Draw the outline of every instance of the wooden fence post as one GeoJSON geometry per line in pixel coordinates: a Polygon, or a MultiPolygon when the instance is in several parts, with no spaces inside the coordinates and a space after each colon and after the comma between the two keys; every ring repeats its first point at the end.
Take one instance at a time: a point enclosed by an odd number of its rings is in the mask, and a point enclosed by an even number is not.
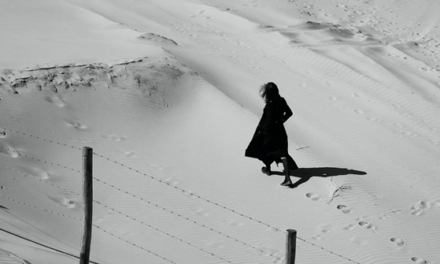
{"type": "Polygon", "coordinates": [[[93,157],[93,149],[89,147],[83,147],[83,190],[84,212],[84,227],[82,241],[80,256],[80,264],[89,264],[90,253],[92,232],[92,225],[93,207],[92,209],[93,201],[93,188],[92,184],[93,180],[93,175],[92,171],[93,167],[92,165],[93,157]]]}
{"type": "Polygon", "coordinates": [[[295,264],[296,248],[296,243],[297,231],[292,229],[288,229],[287,231],[288,233],[287,234],[286,253],[286,264],[295,264]]]}

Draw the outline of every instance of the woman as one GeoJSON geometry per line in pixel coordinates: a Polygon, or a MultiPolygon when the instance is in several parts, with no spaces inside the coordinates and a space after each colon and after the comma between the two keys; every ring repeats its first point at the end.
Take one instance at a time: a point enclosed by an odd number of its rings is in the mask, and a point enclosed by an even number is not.
{"type": "Polygon", "coordinates": [[[291,186],[292,184],[290,177],[290,170],[299,169],[295,162],[290,156],[288,152],[288,141],[286,131],[283,124],[291,117],[293,113],[287,104],[284,98],[279,95],[279,91],[275,83],[269,82],[261,87],[260,94],[266,104],[264,108],[264,111],[253,138],[245,152],[246,157],[256,158],[262,161],[266,166],[262,168],[262,172],[268,175],[271,175],[271,164],[274,162],[283,164],[284,170],[285,178],[281,185],[286,186],[291,186]]]}

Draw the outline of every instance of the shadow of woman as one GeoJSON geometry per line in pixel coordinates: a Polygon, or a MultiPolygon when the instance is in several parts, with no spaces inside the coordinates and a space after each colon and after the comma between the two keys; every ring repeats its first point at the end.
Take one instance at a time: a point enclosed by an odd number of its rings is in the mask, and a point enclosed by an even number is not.
{"type": "MultiPolygon", "coordinates": [[[[320,167],[316,168],[301,168],[290,171],[290,175],[295,177],[299,177],[301,179],[288,187],[295,188],[309,180],[313,177],[329,177],[347,175],[353,174],[354,175],[365,175],[368,173],[361,171],[343,168],[325,167],[320,167]]],[[[284,176],[284,172],[272,171],[272,175],[277,175],[284,176]]]]}

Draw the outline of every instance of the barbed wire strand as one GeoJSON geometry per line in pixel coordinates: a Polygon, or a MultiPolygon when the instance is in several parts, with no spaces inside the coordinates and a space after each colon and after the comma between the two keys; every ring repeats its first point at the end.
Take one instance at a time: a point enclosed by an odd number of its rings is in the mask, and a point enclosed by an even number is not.
{"type": "MultiPolygon", "coordinates": [[[[221,257],[215,254],[201,248],[193,244],[175,236],[144,222],[140,221],[121,212],[114,209],[112,210],[128,218],[138,222],[175,239],[181,242],[191,246],[212,256],[232,264],[232,262],[221,257]]],[[[35,205],[30,204],[7,196],[1,193],[0,196],[6,199],[25,206],[36,209],[39,209],[45,212],[64,217],[73,219],[78,221],[82,221],[82,219],[72,216],[67,215],[62,213],[55,212],[44,208],[39,208],[35,205]]],[[[166,258],[161,256],[156,253],[144,248],[144,247],[140,246],[110,232],[95,224],[92,225],[108,234],[121,240],[129,244],[144,250],[167,261],[171,263],[176,263],[166,258]]],[[[107,206],[106,206],[99,202],[96,203],[107,208],[113,209],[107,206]]],[[[4,188],[7,189],[9,188],[4,188]]]]}
{"type": "Polygon", "coordinates": [[[63,143],[62,143],[48,139],[41,137],[37,136],[27,133],[21,132],[14,130],[6,128],[3,128],[4,130],[17,134],[25,136],[32,138],[35,138],[44,141],[59,145],[70,148],[79,150],[83,150],[81,149],[83,148],[77,147],[63,143]]]}
{"type": "MultiPolygon", "coordinates": [[[[34,176],[28,173],[26,173],[18,169],[2,164],[2,168],[3,167],[9,170],[14,171],[22,175],[26,178],[31,178],[37,180],[42,183],[52,186],[63,191],[73,195],[79,195],[79,193],[75,193],[75,192],[66,188],[62,187],[58,185],[40,178],[34,176]]],[[[25,156],[24,154],[23,156],[25,156]]]]}
{"type": "MultiPolygon", "coordinates": [[[[264,250],[260,249],[238,239],[223,233],[219,231],[197,222],[191,219],[173,211],[145,199],[120,188],[114,185],[108,183],[94,176],[93,179],[114,189],[120,192],[128,195],[143,202],[147,203],[156,207],[162,210],[175,215],[185,220],[209,230],[220,235],[239,243],[262,253],[267,254],[272,257],[278,260],[281,260],[281,258],[269,252],[265,252],[264,250]]],[[[67,169],[77,173],[81,173],[81,171],[76,170],[60,164],[56,163],[49,162],[44,160],[35,158],[31,156],[19,153],[20,155],[26,157],[35,161],[42,162],[46,164],[49,164],[67,169]]],[[[70,194],[79,196],[80,194],[62,187],[56,184],[46,181],[39,179],[37,179],[39,182],[47,184],[66,192],[70,194]]],[[[1,165],[6,168],[17,172],[21,174],[25,177],[36,178],[32,176],[17,169],[5,165],[1,165]]],[[[117,211],[113,208],[105,205],[96,200],[93,200],[94,202],[110,209],[110,210],[117,211]]],[[[140,222],[140,221],[126,215],[127,217],[140,222]]]]}
{"type": "MultiPolygon", "coordinates": [[[[37,230],[43,234],[55,240],[55,241],[68,247],[72,250],[75,251],[79,251],[78,249],[73,246],[62,241],[53,236],[25,220],[18,216],[8,210],[4,210],[5,212],[18,220],[31,227],[37,230]]],[[[46,243],[47,244],[45,245],[41,243],[44,247],[49,247],[46,245],[51,245],[53,247],[50,249],[55,249],[56,246],[50,242],[38,237],[26,231],[21,228],[18,227],[10,222],[5,220],[6,219],[0,219],[1,220],[21,231],[46,243]]],[[[102,263],[106,263],[103,260],[96,257],[92,255],[91,257],[96,260],[100,261],[102,263]]],[[[68,253],[60,250],[56,250],[62,252],[65,254],[78,258],[79,257],[72,255],[74,254],[68,253]]],[[[25,239],[31,241],[35,244],[35,241],[29,239],[25,239]]],[[[94,263],[96,262],[91,262],[94,263]]]]}
{"type": "MultiPolygon", "coordinates": [[[[190,192],[177,186],[171,185],[167,182],[152,176],[130,167],[124,164],[111,159],[94,151],[93,154],[103,159],[107,160],[125,168],[164,184],[174,188],[187,194],[207,202],[229,211],[270,228],[278,232],[285,233],[285,231],[264,222],[249,216],[243,214],[235,210],[222,205],[196,194],[190,192]]],[[[29,134],[5,128],[3,129],[13,133],[20,134],[27,136],[31,138],[34,138],[48,142],[73,149],[81,150],[83,149],[74,146],[47,139],[29,134]]],[[[348,258],[334,252],[307,240],[297,236],[297,240],[298,239],[303,242],[318,248],[327,252],[334,255],[347,260],[353,263],[360,264],[360,263],[348,258]]]]}
{"type": "MultiPolygon", "coordinates": [[[[40,246],[50,249],[56,252],[57,252],[79,259],[79,257],[73,254],[60,250],[50,246],[45,245],[41,243],[22,236],[9,231],[2,228],[0,228],[0,231],[2,231],[9,234],[17,237],[40,246]]],[[[94,261],[90,261],[90,263],[96,264],[100,264],[99,263],[94,261]]],[[[0,220],[4,220],[3,221],[5,220],[1,219],[0,220]]],[[[6,220],[5,222],[7,222],[6,220]]]]}
{"type": "MultiPolygon", "coordinates": [[[[220,235],[239,243],[255,250],[263,253],[273,257],[278,260],[281,260],[281,258],[269,252],[265,252],[265,251],[249,244],[238,239],[223,233],[191,219],[157,204],[147,200],[132,193],[122,189],[114,185],[108,183],[96,177],[93,177],[94,180],[110,187],[120,192],[142,201],[162,210],[175,215],[185,220],[209,230],[220,235]]],[[[5,165],[1,165],[6,168],[17,172],[21,174],[25,177],[29,177],[37,180],[42,183],[52,186],[66,192],[70,194],[79,196],[80,194],[62,187],[56,184],[33,177],[29,174],[23,172],[17,169],[5,165]]],[[[42,162],[46,164],[49,164],[67,169],[77,173],[82,173],[76,170],[57,163],[50,162],[40,159],[35,158],[31,156],[23,154],[19,155],[26,157],[35,161],[42,162]]],[[[116,212],[120,212],[113,208],[109,206],[107,206],[96,200],[92,200],[96,203],[116,212]]],[[[124,215],[127,217],[144,224],[144,223],[127,215],[124,215]]]]}
{"type": "MultiPolygon", "coordinates": [[[[55,215],[73,219],[78,221],[82,221],[82,219],[64,214],[56,212],[43,208],[38,208],[37,206],[29,204],[30,203],[23,202],[13,198],[11,198],[3,194],[0,194],[0,196],[6,199],[19,204],[25,206],[49,213],[55,215]]],[[[101,227],[95,224],[93,224],[94,227],[114,237],[118,238],[118,239],[138,248],[139,248],[168,262],[175,264],[177,264],[177,263],[173,261],[154,252],[136,244],[129,241],[108,231],[101,227]]]]}
{"type": "MultiPolygon", "coordinates": [[[[118,190],[124,193],[156,207],[157,208],[177,216],[187,221],[204,228],[209,230],[210,231],[220,235],[248,247],[263,253],[271,256],[278,260],[282,259],[277,256],[273,254],[260,249],[253,246],[245,242],[238,240],[238,239],[223,233],[219,231],[191,219],[173,211],[154,203],[137,196],[129,192],[123,190],[117,187],[104,182],[101,180],[95,178],[95,180],[108,185],[113,188],[118,190]]],[[[105,205],[99,202],[100,201],[93,201],[107,208],[116,212],[120,213],[119,211],[111,207],[105,205]]],[[[131,217],[126,215],[127,217],[139,222],[139,220],[137,220],[131,217]]],[[[140,223],[144,224],[143,222],[140,223]]]]}
{"type": "MultiPolygon", "coordinates": [[[[130,167],[124,164],[111,159],[93,151],[93,154],[104,159],[119,165],[125,168],[147,177],[166,185],[176,189],[182,192],[202,200],[219,207],[234,213],[250,220],[256,222],[272,229],[278,232],[285,234],[285,231],[259,220],[241,213],[235,210],[222,205],[216,202],[212,201],[197,194],[194,194],[184,189],[174,185],[171,185],[170,183],[152,176],[130,167]]],[[[334,255],[347,260],[353,263],[360,264],[360,263],[353,260],[347,257],[345,257],[340,254],[334,252],[307,240],[297,236],[297,238],[303,242],[318,248],[327,252],[334,255]]]]}
{"type": "Polygon", "coordinates": [[[171,234],[167,232],[157,228],[143,221],[134,218],[120,211],[105,205],[101,203],[94,200],[94,202],[123,216],[127,218],[137,222],[148,227],[157,231],[173,238],[183,243],[195,248],[208,254],[212,256],[220,259],[228,263],[232,263],[232,262],[226,259],[206,250],[195,245],[190,242],[186,241],[171,234]]]}

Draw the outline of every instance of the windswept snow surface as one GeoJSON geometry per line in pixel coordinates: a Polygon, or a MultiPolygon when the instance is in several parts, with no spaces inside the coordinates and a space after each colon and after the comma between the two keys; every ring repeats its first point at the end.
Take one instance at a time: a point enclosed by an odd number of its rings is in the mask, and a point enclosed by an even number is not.
{"type": "Polygon", "coordinates": [[[298,232],[296,264],[386,263],[440,264],[440,173],[440,159],[439,5],[438,1],[276,0],[151,0],[147,1],[125,0],[2,0],[0,7],[0,263],[63,264],[78,263],[83,223],[82,178],[82,148],[93,147],[94,206],[91,260],[99,264],[146,263],[209,264],[220,263],[247,264],[262,263],[280,264],[285,262],[286,229],[294,229],[298,232]],[[260,172],[261,162],[243,157],[265,105],[258,94],[260,85],[270,81],[275,82],[295,114],[285,123],[289,139],[289,151],[301,169],[293,173],[294,189],[281,186],[281,173],[268,177],[260,172]]]}

